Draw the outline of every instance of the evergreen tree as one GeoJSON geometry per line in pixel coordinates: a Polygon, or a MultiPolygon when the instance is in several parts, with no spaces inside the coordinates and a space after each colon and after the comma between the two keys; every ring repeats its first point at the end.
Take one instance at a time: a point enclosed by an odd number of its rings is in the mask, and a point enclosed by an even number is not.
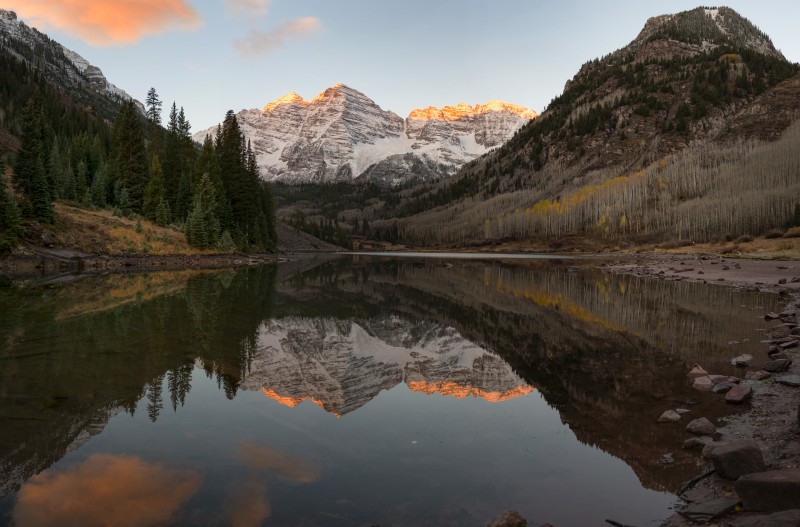
{"type": "Polygon", "coordinates": [[[13,246],[17,238],[21,234],[20,221],[20,213],[16,203],[11,194],[7,189],[4,175],[5,169],[0,161],[0,252],[6,251],[13,246]]]}
{"type": "Polygon", "coordinates": [[[162,121],[161,116],[162,102],[159,98],[155,88],[151,87],[148,91],[145,104],[146,108],[146,115],[149,122],[156,126],[160,126],[162,121]]]}
{"type": "Polygon", "coordinates": [[[133,211],[141,212],[144,200],[145,188],[148,182],[148,165],[142,126],[138,112],[133,102],[128,101],[121,108],[114,126],[111,157],[112,175],[115,185],[120,184],[127,190],[129,204],[133,211]]]}
{"type": "Polygon", "coordinates": [[[143,210],[144,216],[151,220],[156,220],[158,209],[161,203],[166,201],[162,169],[158,157],[154,156],[151,163],[150,172],[150,176],[144,199],[143,210]]]}
{"type": "Polygon", "coordinates": [[[23,215],[34,217],[44,222],[52,222],[52,209],[50,189],[45,168],[45,159],[44,126],[45,118],[40,95],[36,91],[28,102],[25,108],[22,125],[21,143],[16,160],[14,173],[16,186],[21,192],[23,196],[23,215]]]}
{"type": "Polygon", "coordinates": [[[220,225],[214,211],[216,203],[215,191],[209,177],[204,174],[199,181],[195,190],[191,210],[186,220],[185,233],[189,243],[201,248],[213,247],[218,242],[220,233],[220,225]]]}
{"type": "Polygon", "coordinates": [[[91,202],[94,205],[98,207],[105,207],[108,202],[108,184],[107,169],[105,165],[101,165],[96,171],[90,188],[91,202]]]}
{"type": "Polygon", "coordinates": [[[161,226],[165,226],[169,224],[171,220],[171,215],[168,203],[163,195],[160,201],[156,210],[156,216],[155,220],[157,224],[161,226]]]}

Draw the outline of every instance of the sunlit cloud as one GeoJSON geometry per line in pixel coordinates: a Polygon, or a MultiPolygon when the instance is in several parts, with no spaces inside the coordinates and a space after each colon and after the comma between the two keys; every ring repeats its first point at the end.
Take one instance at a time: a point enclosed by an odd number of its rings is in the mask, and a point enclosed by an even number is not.
{"type": "Polygon", "coordinates": [[[159,464],[149,463],[137,457],[100,454],[89,457],[83,464],[55,473],[48,471],[35,476],[26,482],[20,490],[13,513],[15,524],[22,526],[39,527],[77,525],[88,527],[113,525],[117,527],[134,527],[165,524],[198,489],[202,481],[202,475],[198,471],[169,468],[159,464]]]}
{"type": "Polygon", "coordinates": [[[200,27],[202,23],[200,15],[186,0],[116,0],[112,2],[100,0],[13,0],[2,7],[15,10],[24,19],[40,29],[56,28],[78,37],[92,45],[103,46],[135,43],[147,35],[158,34],[174,28],[193,29],[200,27]]]}
{"type": "Polygon", "coordinates": [[[269,31],[261,31],[253,28],[244,38],[238,39],[233,43],[240,56],[247,58],[255,58],[284,47],[286,41],[295,38],[308,36],[320,30],[322,26],[318,18],[312,17],[305,17],[288,21],[274,29],[269,31]]]}
{"type": "Polygon", "coordinates": [[[298,483],[311,483],[317,480],[319,476],[319,470],[308,460],[293,458],[281,451],[271,449],[249,442],[242,442],[237,449],[237,457],[249,468],[254,471],[267,471],[298,483]]]}
{"type": "Polygon", "coordinates": [[[228,523],[234,527],[258,527],[272,514],[265,477],[276,476],[298,483],[306,484],[316,482],[319,477],[319,469],[308,460],[288,456],[285,452],[268,448],[249,442],[241,442],[237,448],[236,456],[248,469],[248,478],[241,481],[232,481],[228,486],[226,504],[228,523]]]}
{"type": "Polygon", "coordinates": [[[232,15],[240,16],[263,15],[267,13],[271,0],[225,0],[225,6],[228,13],[232,15]]]}

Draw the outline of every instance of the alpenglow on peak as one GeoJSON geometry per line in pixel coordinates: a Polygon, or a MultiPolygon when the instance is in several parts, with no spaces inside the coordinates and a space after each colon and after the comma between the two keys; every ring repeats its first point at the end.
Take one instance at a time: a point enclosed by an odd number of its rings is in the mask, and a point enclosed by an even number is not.
{"type": "MultiPolygon", "coordinates": [[[[505,143],[516,131],[539,115],[534,111],[525,107],[498,100],[476,105],[461,104],[439,108],[431,107],[412,111],[406,119],[382,108],[364,94],[340,82],[309,100],[294,92],[282,96],[259,109],[243,110],[236,117],[246,137],[251,141],[262,176],[266,179],[291,183],[369,180],[388,185],[395,185],[414,180],[433,180],[453,174],[465,163],[505,143]]],[[[206,135],[214,133],[215,126],[194,134],[195,141],[202,142],[206,135]]]]}

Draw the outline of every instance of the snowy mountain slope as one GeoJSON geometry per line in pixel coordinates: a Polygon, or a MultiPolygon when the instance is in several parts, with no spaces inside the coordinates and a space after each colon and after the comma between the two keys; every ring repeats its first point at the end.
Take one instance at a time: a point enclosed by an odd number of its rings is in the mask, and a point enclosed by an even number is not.
{"type": "Polygon", "coordinates": [[[103,118],[112,119],[120,105],[125,101],[133,100],[144,114],[144,106],[124,91],[109,82],[99,68],[91,64],[79,54],[69,49],[21,21],[13,11],[0,9],[0,48],[5,52],[41,71],[50,82],[88,106],[93,107],[103,118]]]}
{"type": "Polygon", "coordinates": [[[293,407],[308,399],[330,413],[340,416],[358,409],[383,391],[404,382],[411,391],[462,398],[471,396],[497,402],[525,395],[533,391],[501,358],[469,341],[452,328],[446,328],[430,323],[415,324],[394,315],[357,322],[314,318],[288,317],[271,321],[262,326],[256,350],[250,368],[241,385],[245,390],[261,390],[269,397],[287,406],[293,407]]]}
{"type": "MultiPolygon", "coordinates": [[[[500,101],[493,101],[485,105],[461,105],[415,110],[404,120],[394,113],[381,109],[376,103],[360,92],[339,83],[308,102],[295,93],[290,93],[266,105],[261,109],[243,110],[236,116],[244,134],[250,139],[264,178],[292,183],[346,181],[357,179],[371,179],[385,184],[394,185],[411,180],[429,180],[452,174],[463,164],[504,143],[520,128],[538,115],[530,109],[500,101]]],[[[201,143],[207,134],[214,134],[216,126],[196,133],[194,139],[201,143]]]]}

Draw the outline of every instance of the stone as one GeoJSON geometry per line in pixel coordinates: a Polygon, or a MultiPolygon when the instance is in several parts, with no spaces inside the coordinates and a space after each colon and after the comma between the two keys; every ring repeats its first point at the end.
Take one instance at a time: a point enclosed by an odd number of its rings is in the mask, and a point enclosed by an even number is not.
{"type": "Polygon", "coordinates": [[[795,335],[800,336],[800,327],[795,327],[797,328],[793,328],[790,333],[791,335],[795,335]]]}
{"type": "Polygon", "coordinates": [[[713,489],[705,488],[695,488],[687,491],[680,495],[680,498],[689,503],[709,501],[715,497],[715,493],[713,489]]]}
{"type": "Polygon", "coordinates": [[[739,440],[726,442],[727,444],[714,448],[710,453],[710,457],[716,471],[717,475],[725,479],[736,480],[743,475],[765,471],[765,465],[762,452],[754,442],[739,440]]]}
{"type": "Polygon", "coordinates": [[[707,376],[708,372],[698,365],[696,363],[690,371],[687,376],[690,380],[700,377],[707,376]]]}
{"type": "Polygon", "coordinates": [[[722,394],[727,393],[730,389],[737,385],[729,382],[726,382],[715,385],[712,391],[716,394],[722,394]]]}
{"type": "Polygon", "coordinates": [[[710,459],[712,454],[715,449],[724,446],[728,445],[728,441],[712,441],[707,444],[703,449],[701,454],[703,458],[710,459]]]}
{"type": "Polygon", "coordinates": [[[772,376],[770,373],[763,370],[758,370],[760,371],[747,372],[745,378],[749,380],[753,380],[760,381],[768,379],[772,376]]]}
{"type": "Polygon", "coordinates": [[[686,413],[689,413],[690,411],[689,409],[681,408],[674,409],[677,413],[682,415],[686,413]]]}
{"type": "Polygon", "coordinates": [[[667,465],[676,463],[675,462],[674,457],[672,453],[668,453],[664,455],[659,459],[659,463],[663,464],[667,464],[667,465]]]}
{"type": "Polygon", "coordinates": [[[710,421],[706,417],[701,417],[692,421],[688,424],[686,428],[687,432],[691,433],[695,435],[713,435],[716,431],[716,426],[710,421]]]}
{"type": "Polygon", "coordinates": [[[781,384],[792,387],[800,387],[800,375],[788,375],[777,378],[776,381],[781,384]]]}
{"type": "Polygon", "coordinates": [[[765,371],[773,373],[780,372],[787,370],[791,364],[791,360],[787,359],[778,359],[769,361],[765,364],[763,368],[765,371]]]}
{"type": "Polygon", "coordinates": [[[786,353],[782,352],[773,352],[768,355],[770,360],[772,360],[789,359],[789,357],[786,353]]]}
{"type": "Polygon", "coordinates": [[[742,385],[735,385],[726,393],[725,397],[725,401],[729,403],[736,404],[740,404],[749,399],[752,395],[752,390],[750,386],[742,385]]]}
{"type": "Polygon", "coordinates": [[[704,502],[692,503],[682,510],[678,511],[679,514],[692,521],[699,523],[704,523],[729,513],[734,510],[739,503],[738,498],[732,497],[721,497],[704,502]]]}
{"type": "Polygon", "coordinates": [[[685,440],[681,448],[685,450],[695,449],[699,449],[703,448],[707,445],[712,442],[712,438],[707,436],[701,436],[697,437],[693,437],[685,440]]]}
{"type": "Polygon", "coordinates": [[[488,522],[487,527],[527,527],[527,520],[521,516],[519,512],[512,509],[510,509],[505,511],[489,523],[488,522]]]}
{"type": "Polygon", "coordinates": [[[795,468],[751,473],[741,476],[735,485],[735,491],[741,497],[745,509],[766,512],[773,512],[800,508],[800,469],[795,468]]]}
{"type": "Polygon", "coordinates": [[[736,377],[724,375],[709,375],[708,377],[714,385],[727,382],[730,383],[737,383],[741,380],[736,377]]]}
{"type": "Polygon", "coordinates": [[[779,344],[779,347],[783,350],[791,349],[800,345],[800,341],[798,341],[793,339],[789,341],[779,344]]]}
{"type": "Polygon", "coordinates": [[[796,527],[800,526],[800,509],[793,509],[774,513],[769,515],[761,515],[736,518],[729,523],[730,527],[796,527]]]}
{"type": "Polygon", "coordinates": [[[693,384],[693,388],[703,391],[711,391],[714,385],[713,381],[707,376],[702,376],[704,377],[699,377],[695,378],[693,384]]]}
{"type": "Polygon", "coordinates": [[[764,315],[764,320],[767,321],[775,320],[781,317],[778,314],[771,312],[769,313],[764,315]]]}
{"type": "Polygon", "coordinates": [[[664,411],[658,419],[658,423],[672,422],[676,422],[681,419],[681,415],[673,410],[664,411]]]}
{"type": "Polygon", "coordinates": [[[785,284],[787,283],[787,279],[785,278],[780,278],[777,283],[780,284],[785,284]]]}
{"type": "Polygon", "coordinates": [[[749,354],[743,354],[732,359],[731,359],[730,363],[735,366],[740,367],[744,367],[748,366],[753,359],[753,356],[749,354]]]}

